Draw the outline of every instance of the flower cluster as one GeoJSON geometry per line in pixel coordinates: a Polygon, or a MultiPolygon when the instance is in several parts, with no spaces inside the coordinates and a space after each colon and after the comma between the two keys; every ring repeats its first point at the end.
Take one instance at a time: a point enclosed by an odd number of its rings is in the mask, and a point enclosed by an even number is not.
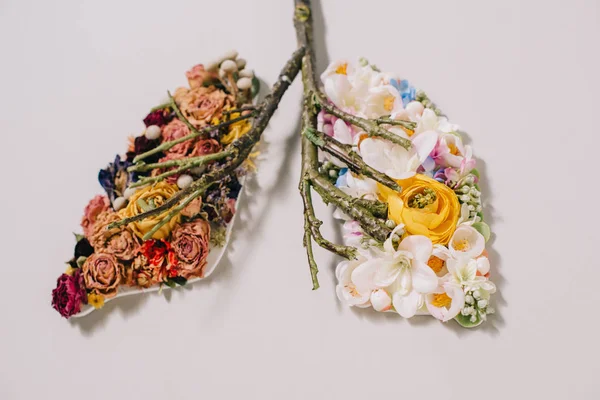
{"type": "Polygon", "coordinates": [[[318,130],[346,146],[361,157],[365,164],[393,179],[402,189],[394,190],[366,176],[352,172],[343,162],[324,152],[320,153],[323,165],[340,190],[354,197],[381,202],[387,206],[388,217],[385,223],[393,231],[383,245],[372,239],[350,218],[337,212],[344,219],[345,245],[358,247],[356,258],[341,262],[336,271],[338,281],[337,292],[339,299],[350,306],[372,307],[377,311],[393,311],[407,318],[420,314],[429,314],[443,321],[454,319],[466,327],[479,325],[494,310],[489,304],[490,295],[495,292],[495,286],[489,279],[490,263],[484,246],[491,232],[483,220],[479,178],[471,147],[463,143],[458,126],[449,122],[424,94],[415,90],[407,81],[382,72],[362,59],[358,67],[344,61],[333,62],[321,76],[326,96],[338,109],[357,117],[378,122],[389,132],[409,141],[410,146],[404,147],[392,141],[371,135],[321,109],[318,116],[318,130]]]}
{"type": "Polygon", "coordinates": [[[105,301],[114,297],[122,290],[138,290],[160,285],[172,287],[186,284],[187,280],[204,277],[212,241],[221,243],[227,223],[232,219],[241,185],[238,179],[244,172],[243,166],[189,201],[175,202],[176,206],[182,205],[180,211],[172,215],[172,207],[128,223],[120,224],[124,219],[136,217],[160,207],[183,192],[196,181],[216,169],[232,155],[225,147],[251,130],[251,120],[243,118],[247,110],[254,108],[250,102],[256,89],[252,72],[244,69],[245,61],[237,58],[237,54],[230,54],[216,64],[221,66],[220,72],[214,65],[209,72],[201,65],[196,65],[186,73],[189,86],[177,89],[169,102],[156,107],[143,119],[145,128],[142,134],[131,139],[125,156],[116,155],[114,161],[98,173],[99,182],[107,194],[95,196],[85,208],[81,224],[83,235],[78,235],[74,256],[68,263],[67,271],[60,276],[52,293],[52,306],[63,316],[68,318],[79,313],[86,307],[102,307],[105,301]],[[237,67],[234,72],[230,63],[237,67]]]}

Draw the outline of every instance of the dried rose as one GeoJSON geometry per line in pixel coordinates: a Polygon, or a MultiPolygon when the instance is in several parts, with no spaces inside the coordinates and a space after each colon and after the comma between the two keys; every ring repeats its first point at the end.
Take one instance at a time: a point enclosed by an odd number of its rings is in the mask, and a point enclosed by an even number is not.
{"type": "Polygon", "coordinates": [[[85,208],[83,217],[81,223],[85,237],[89,238],[92,235],[95,223],[99,214],[109,209],[110,205],[110,202],[107,196],[98,195],[91,199],[85,208]]]}
{"type": "Polygon", "coordinates": [[[137,286],[145,288],[164,281],[169,277],[177,276],[177,270],[178,261],[170,244],[162,240],[147,240],[142,246],[131,264],[133,280],[137,286]]]}
{"type": "Polygon", "coordinates": [[[221,150],[221,146],[219,142],[214,139],[204,139],[202,140],[198,140],[194,145],[190,156],[200,156],[204,155],[217,153],[221,150]]]}
{"type": "Polygon", "coordinates": [[[117,293],[117,289],[121,279],[121,267],[114,255],[102,253],[94,253],[86,260],[82,267],[82,272],[84,280],[86,286],[92,293],[101,294],[108,298],[114,297],[117,293]]]}
{"type": "Polygon", "coordinates": [[[221,90],[212,86],[210,87],[197,87],[192,89],[182,88],[177,89],[174,95],[175,100],[190,123],[197,127],[202,127],[209,123],[215,118],[221,118],[223,108],[230,107],[234,104],[234,100],[232,96],[227,94],[221,90]]]}
{"type": "MultiPolygon", "coordinates": [[[[190,134],[190,131],[187,125],[177,118],[172,121],[161,129],[162,133],[163,141],[170,141],[182,138],[190,134]]],[[[167,154],[171,154],[183,157],[187,154],[191,147],[193,143],[189,140],[177,144],[168,150],[167,149],[167,154]]]]}
{"type": "Polygon", "coordinates": [[[79,269],[75,269],[72,275],[62,274],[57,281],[57,286],[52,292],[52,307],[56,309],[63,317],[67,318],[80,312],[82,303],[87,305],[87,296],[83,278],[79,269]]]}
{"type": "Polygon", "coordinates": [[[181,211],[181,215],[186,217],[191,218],[199,214],[201,210],[202,204],[202,197],[198,197],[193,200],[181,211]]]}
{"type": "Polygon", "coordinates": [[[209,223],[201,219],[198,219],[191,222],[180,225],[173,231],[172,246],[176,255],[179,260],[179,275],[187,279],[194,276],[199,277],[203,277],[203,270],[206,265],[206,261],[209,251],[210,227],[209,223]]]}
{"type": "Polygon", "coordinates": [[[216,73],[212,72],[206,71],[202,64],[198,64],[190,69],[186,74],[190,88],[194,89],[202,86],[205,82],[209,82],[217,77],[216,73]]]}
{"type": "Polygon", "coordinates": [[[156,125],[160,127],[168,123],[172,117],[170,116],[169,108],[157,110],[150,113],[145,117],[143,121],[146,127],[153,125],[156,125]]]}
{"type": "Polygon", "coordinates": [[[108,210],[99,215],[95,227],[93,234],[90,241],[96,252],[103,253],[112,254],[118,259],[124,261],[132,260],[137,252],[140,245],[140,241],[137,237],[128,227],[124,226],[107,230],[106,228],[110,223],[120,221],[121,219],[118,214],[110,210],[108,210]]]}

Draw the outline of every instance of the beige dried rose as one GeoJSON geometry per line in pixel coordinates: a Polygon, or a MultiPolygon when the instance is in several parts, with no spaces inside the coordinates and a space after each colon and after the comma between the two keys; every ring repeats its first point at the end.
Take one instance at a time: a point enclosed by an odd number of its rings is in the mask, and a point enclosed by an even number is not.
{"type": "Polygon", "coordinates": [[[111,254],[115,256],[118,260],[125,261],[129,261],[133,259],[139,248],[140,242],[136,235],[127,227],[125,226],[108,230],[106,228],[110,223],[120,221],[121,217],[116,213],[111,210],[107,210],[98,216],[90,241],[96,252],[111,254]]]}
{"type": "Polygon", "coordinates": [[[93,293],[102,295],[108,298],[115,297],[121,279],[121,267],[114,255],[103,253],[94,253],[87,258],[82,267],[82,272],[86,288],[93,293]]]}
{"type": "Polygon", "coordinates": [[[234,106],[234,100],[232,96],[213,86],[208,87],[196,87],[192,89],[184,88],[178,88],[174,95],[175,100],[182,112],[191,124],[197,127],[202,127],[210,123],[213,119],[222,117],[222,109],[234,106]]]}
{"type": "Polygon", "coordinates": [[[178,267],[180,275],[187,279],[194,277],[202,277],[204,268],[207,263],[207,258],[209,250],[210,230],[210,226],[207,221],[200,219],[199,219],[180,225],[173,231],[171,245],[179,261],[178,267]]]}

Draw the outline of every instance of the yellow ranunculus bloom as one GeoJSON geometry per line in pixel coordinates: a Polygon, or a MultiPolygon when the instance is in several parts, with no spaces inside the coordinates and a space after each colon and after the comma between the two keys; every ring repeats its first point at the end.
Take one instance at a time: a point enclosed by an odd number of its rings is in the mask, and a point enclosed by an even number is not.
{"type": "MultiPolygon", "coordinates": [[[[130,198],[127,207],[119,211],[119,215],[123,218],[135,216],[144,212],[143,206],[148,206],[152,208],[158,207],[171,197],[178,192],[178,186],[162,181],[152,186],[145,187],[136,191],[130,198]]],[[[130,223],[129,226],[138,237],[142,238],[147,233],[161,220],[169,213],[169,209],[160,214],[138,221],[130,223]]],[[[178,214],[153,234],[152,239],[167,239],[175,225],[179,223],[181,216],[178,214]]]]}
{"type": "MultiPolygon", "coordinates": [[[[246,119],[235,123],[229,126],[228,134],[227,134],[221,138],[221,143],[225,145],[230,144],[230,143],[244,135],[251,129],[252,125],[249,119],[246,119]]],[[[233,119],[240,117],[240,113],[232,113],[230,117],[233,119]]]]}
{"type": "Polygon", "coordinates": [[[381,199],[388,203],[388,217],[398,224],[403,223],[408,234],[428,236],[434,244],[447,244],[455,231],[461,209],[457,196],[451,188],[424,175],[418,174],[411,178],[397,181],[403,189],[401,193],[397,193],[382,185],[379,185],[381,199]]]}

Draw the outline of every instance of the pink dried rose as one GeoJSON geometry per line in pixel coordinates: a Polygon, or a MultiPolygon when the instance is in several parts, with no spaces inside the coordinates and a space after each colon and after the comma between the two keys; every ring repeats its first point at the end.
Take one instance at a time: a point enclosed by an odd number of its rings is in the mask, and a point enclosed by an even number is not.
{"type": "Polygon", "coordinates": [[[188,80],[189,85],[192,89],[200,87],[206,82],[208,82],[215,78],[216,78],[216,74],[213,72],[206,71],[202,64],[198,64],[190,69],[190,70],[186,72],[186,76],[188,80]]]}
{"type": "Polygon", "coordinates": [[[52,307],[56,309],[63,317],[68,318],[80,312],[81,308],[81,304],[87,304],[87,295],[84,284],[84,280],[79,269],[76,269],[72,275],[62,274],[57,281],[57,286],[52,292],[52,307]]]}
{"type": "Polygon", "coordinates": [[[180,225],[173,231],[171,245],[179,261],[179,275],[187,279],[194,277],[202,277],[204,268],[206,266],[209,249],[210,231],[210,227],[209,223],[201,219],[196,220],[180,225]]]}
{"type": "Polygon", "coordinates": [[[85,237],[89,239],[93,233],[94,225],[97,219],[98,215],[110,208],[110,202],[107,196],[98,195],[91,199],[85,208],[83,217],[81,223],[85,237]]]}
{"type": "MultiPolygon", "coordinates": [[[[161,128],[162,136],[164,141],[170,141],[182,138],[190,134],[190,131],[188,127],[185,123],[178,119],[174,119],[166,125],[161,128]]],[[[192,145],[192,142],[189,140],[177,144],[168,150],[167,151],[167,155],[172,155],[179,158],[186,156],[192,145]]]]}
{"type": "Polygon", "coordinates": [[[193,156],[200,156],[204,155],[218,153],[221,149],[221,145],[217,140],[213,139],[202,139],[195,142],[191,154],[193,156]]]}
{"type": "Polygon", "coordinates": [[[226,107],[232,107],[234,103],[234,98],[221,90],[211,86],[209,87],[197,87],[192,89],[182,88],[177,89],[174,95],[175,100],[179,107],[190,123],[197,127],[202,127],[208,124],[215,118],[220,118],[222,115],[222,110],[226,107]]]}
{"type": "Polygon", "coordinates": [[[98,216],[90,242],[97,253],[105,253],[113,255],[119,260],[128,261],[132,260],[140,247],[140,242],[138,238],[128,227],[124,226],[107,230],[106,228],[110,223],[120,221],[122,218],[116,213],[109,209],[98,216]]]}
{"type": "Polygon", "coordinates": [[[108,298],[115,297],[121,279],[121,267],[114,255],[103,253],[95,253],[88,257],[82,267],[82,273],[86,287],[93,293],[100,294],[108,298]]]}
{"type": "Polygon", "coordinates": [[[199,196],[193,200],[181,211],[181,215],[190,218],[194,217],[200,213],[202,205],[202,197],[199,196]]]}

